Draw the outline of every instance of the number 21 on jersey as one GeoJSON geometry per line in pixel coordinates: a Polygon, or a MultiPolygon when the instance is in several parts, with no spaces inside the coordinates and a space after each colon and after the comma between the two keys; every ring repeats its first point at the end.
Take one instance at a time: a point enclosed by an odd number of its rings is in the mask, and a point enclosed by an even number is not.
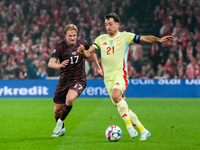
{"type": "Polygon", "coordinates": [[[107,55],[114,54],[114,46],[110,47],[107,47],[107,55]]]}

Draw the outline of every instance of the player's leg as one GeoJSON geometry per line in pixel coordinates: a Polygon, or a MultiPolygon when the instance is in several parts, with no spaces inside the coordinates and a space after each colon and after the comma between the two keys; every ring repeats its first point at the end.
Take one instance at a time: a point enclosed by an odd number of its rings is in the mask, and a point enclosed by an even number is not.
{"type": "MultiPolygon", "coordinates": [[[[136,114],[131,111],[133,110],[129,109],[129,112],[132,125],[137,128],[140,132],[141,133],[141,137],[140,140],[144,140],[148,139],[151,135],[151,133],[146,129],[145,128],[139,120],[136,114]]],[[[126,99],[123,93],[123,98],[126,102],[126,99]]]]}
{"type": "MultiPolygon", "coordinates": [[[[109,81],[104,81],[106,87],[112,102],[115,106],[117,106],[118,111],[120,114],[120,115],[125,122],[128,126],[127,125],[128,129],[127,127],[129,133],[133,138],[137,136],[137,132],[133,127],[130,122],[130,117],[128,111],[127,113],[128,108],[127,103],[123,101],[122,100],[122,90],[119,89],[124,89],[125,91],[125,84],[123,80],[121,81],[124,83],[119,82],[109,81]],[[126,109],[122,108],[125,106],[126,109]],[[115,100],[115,101],[113,100],[114,98],[115,100]],[[113,88],[114,87],[116,88],[113,88]],[[125,114],[127,115],[124,115],[125,114]],[[125,117],[122,117],[123,116],[125,117]]],[[[115,80],[118,81],[120,80],[115,80]]]]}
{"type": "Polygon", "coordinates": [[[61,104],[54,103],[54,115],[57,123],[58,118],[59,119],[62,112],[62,111],[64,104],[65,103],[61,104]]]}
{"type": "Polygon", "coordinates": [[[54,134],[55,133],[57,134],[61,132],[62,127],[64,123],[65,118],[67,117],[72,108],[73,101],[78,97],[78,93],[77,92],[73,90],[69,90],[69,91],[66,97],[66,102],[63,107],[60,117],[57,122],[57,124],[54,130],[54,134]]]}
{"type": "MultiPolygon", "coordinates": [[[[61,115],[64,104],[65,103],[61,104],[54,103],[54,114],[56,122],[57,122],[60,117],[60,115],[61,115]]],[[[66,133],[65,132],[64,122],[60,133],[59,134],[55,134],[55,133],[50,137],[57,137],[62,136],[66,133]]]]}
{"type": "Polygon", "coordinates": [[[136,114],[134,113],[129,109],[129,113],[130,115],[131,121],[133,125],[134,126],[140,131],[141,135],[141,136],[140,140],[144,140],[148,139],[151,135],[151,133],[146,129],[145,128],[141,123],[138,118],[136,114]]]}
{"type": "MultiPolygon", "coordinates": [[[[56,121],[57,122],[56,125],[58,124],[58,121],[61,115],[66,99],[66,96],[68,91],[68,87],[60,84],[58,84],[58,85],[55,92],[53,100],[54,102],[54,113],[56,121]]],[[[53,133],[52,137],[57,137],[65,134],[65,132],[64,123],[61,128],[62,131],[58,132],[60,133],[55,133],[53,130],[54,135],[53,133]]]]}
{"type": "Polygon", "coordinates": [[[73,103],[76,98],[82,93],[85,88],[85,84],[83,83],[75,82],[77,83],[73,83],[69,88],[69,90],[66,96],[66,101],[63,107],[61,115],[57,122],[57,124],[54,130],[54,133],[59,134],[60,132],[65,119],[68,115],[72,108],[73,103]]]}
{"type": "Polygon", "coordinates": [[[69,90],[69,91],[66,97],[66,103],[64,105],[60,118],[60,120],[64,121],[67,116],[69,113],[71,111],[74,100],[79,96],[77,92],[73,90],[69,90]]]}
{"type": "Polygon", "coordinates": [[[117,108],[120,115],[124,121],[126,125],[126,127],[129,133],[132,138],[137,137],[138,133],[137,132],[134,128],[131,122],[129,111],[128,105],[127,104],[125,100],[123,99],[122,98],[122,91],[118,88],[114,87],[116,88],[113,88],[111,96],[117,108]]]}

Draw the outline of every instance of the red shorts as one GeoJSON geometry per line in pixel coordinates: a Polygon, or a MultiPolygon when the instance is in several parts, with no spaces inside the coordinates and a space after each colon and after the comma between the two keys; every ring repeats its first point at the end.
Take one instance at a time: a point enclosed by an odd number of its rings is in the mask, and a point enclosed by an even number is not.
{"type": "Polygon", "coordinates": [[[77,92],[78,94],[78,96],[83,92],[86,87],[86,84],[81,82],[76,81],[78,82],[74,82],[68,83],[68,84],[64,86],[58,83],[54,96],[53,101],[54,99],[54,103],[61,104],[65,103],[67,94],[69,90],[73,90],[77,92]]]}

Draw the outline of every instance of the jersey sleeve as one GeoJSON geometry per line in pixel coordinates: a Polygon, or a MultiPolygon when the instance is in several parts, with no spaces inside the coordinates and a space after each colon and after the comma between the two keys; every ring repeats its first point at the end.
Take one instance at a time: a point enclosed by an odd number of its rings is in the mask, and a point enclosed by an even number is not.
{"type": "Polygon", "coordinates": [[[95,40],[92,46],[96,48],[96,49],[100,49],[100,43],[99,45],[100,41],[100,36],[98,36],[95,40]]]}
{"type": "Polygon", "coordinates": [[[53,48],[53,53],[51,57],[51,58],[55,58],[58,59],[60,55],[60,48],[59,44],[53,48]]]}
{"type": "Polygon", "coordinates": [[[125,32],[125,36],[126,40],[128,43],[129,44],[136,43],[140,43],[140,35],[137,35],[133,33],[127,32],[125,32]]]}

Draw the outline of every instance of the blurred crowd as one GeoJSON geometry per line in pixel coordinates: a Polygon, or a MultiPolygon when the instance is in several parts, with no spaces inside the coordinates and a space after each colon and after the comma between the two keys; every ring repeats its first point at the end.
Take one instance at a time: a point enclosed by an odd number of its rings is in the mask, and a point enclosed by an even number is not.
{"type": "MultiPolygon", "coordinates": [[[[152,44],[149,53],[149,62],[143,62],[141,56],[141,52],[139,52],[135,55],[131,56],[133,60],[129,62],[129,69],[130,77],[135,78],[196,78],[200,78],[200,0],[160,0],[158,4],[154,8],[152,16],[153,24],[152,22],[153,30],[153,35],[158,37],[162,37],[166,35],[170,35],[174,36],[174,40],[170,41],[160,44],[152,44]]],[[[135,51],[142,51],[140,44],[131,49],[135,49],[135,51]]]]}
{"type": "MultiPolygon", "coordinates": [[[[47,65],[53,51],[53,47],[59,42],[64,40],[63,30],[66,25],[72,23],[78,27],[78,39],[86,39],[91,46],[94,40],[98,35],[106,33],[104,26],[104,15],[113,11],[120,16],[121,21],[119,30],[140,34],[138,31],[140,24],[145,16],[145,13],[149,13],[152,18],[153,35],[160,37],[167,35],[172,35],[175,37],[174,41],[161,44],[152,44],[149,50],[150,54],[148,62],[143,60],[143,46],[140,44],[132,44],[130,47],[128,62],[128,73],[130,78],[154,78],[158,77],[167,78],[200,78],[200,71],[199,67],[200,63],[200,2],[197,0],[157,0],[150,2],[147,0],[141,1],[137,0],[133,1],[129,0],[115,0],[111,1],[101,0],[14,0],[0,0],[0,79],[45,79],[48,77],[54,77],[59,76],[59,70],[48,68],[47,65]]],[[[91,60],[87,58],[86,63],[86,70],[87,78],[101,78],[97,73],[95,66],[91,60]]],[[[100,53],[97,49],[97,55],[101,64],[100,53]]]]}

